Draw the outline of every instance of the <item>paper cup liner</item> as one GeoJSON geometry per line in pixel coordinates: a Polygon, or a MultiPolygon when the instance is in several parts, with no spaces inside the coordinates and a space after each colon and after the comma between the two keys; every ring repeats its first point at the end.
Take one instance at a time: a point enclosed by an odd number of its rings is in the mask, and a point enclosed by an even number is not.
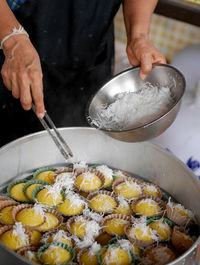
{"type": "Polygon", "coordinates": [[[103,190],[107,190],[112,191],[112,185],[115,180],[116,180],[116,176],[114,175],[112,175],[112,183],[108,185],[102,187],[103,190]]]}
{"type": "Polygon", "coordinates": [[[0,204],[4,201],[9,201],[7,200],[12,201],[10,200],[15,201],[10,197],[8,196],[0,195],[0,204]]]}
{"type": "Polygon", "coordinates": [[[104,190],[99,190],[91,193],[87,196],[87,200],[88,202],[93,198],[98,195],[102,194],[103,195],[107,195],[114,199],[116,203],[116,207],[113,209],[109,211],[105,211],[101,212],[97,211],[89,206],[92,210],[98,213],[103,213],[107,214],[113,212],[119,205],[119,200],[117,198],[112,192],[104,190]]]}
{"type": "MultiPolygon", "coordinates": [[[[11,200],[4,200],[6,201],[2,201],[0,204],[0,211],[5,208],[11,206],[15,206],[19,205],[19,203],[15,201],[11,200]]],[[[5,225],[6,224],[2,222],[0,218],[0,224],[1,224],[5,225]]]]}
{"type": "Polygon", "coordinates": [[[59,212],[55,209],[47,208],[43,211],[46,213],[50,213],[54,215],[58,219],[58,223],[56,227],[52,229],[47,231],[48,230],[41,230],[40,227],[39,225],[36,229],[35,227],[34,229],[40,231],[38,232],[42,232],[46,233],[44,232],[55,231],[63,222],[63,218],[60,212],[59,212]]]}
{"type": "Polygon", "coordinates": [[[94,190],[92,190],[90,191],[79,188],[75,183],[77,189],[84,192],[90,193],[96,191],[100,189],[104,186],[105,180],[104,176],[100,171],[93,168],[83,168],[79,170],[76,175],[76,178],[80,175],[84,173],[90,172],[88,173],[93,173],[100,179],[102,184],[100,184],[102,185],[94,190]]]}
{"type": "Polygon", "coordinates": [[[38,169],[33,173],[33,178],[36,179],[39,174],[46,171],[56,171],[57,169],[56,168],[48,167],[42,167],[38,169]]]}
{"type": "Polygon", "coordinates": [[[57,176],[63,173],[73,173],[74,171],[72,167],[65,167],[67,168],[62,168],[55,171],[53,177],[55,181],[57,177],[57,176]]]}
{"type": "Polygon", "coordinates": [[[147,220],[146,225],[148,225],[154,221],[156,220],[163,219],[163,222],[167,223],[172,229],[176,224],[174,222],[167,218],[163,217],[157,217],[159,216],[155,217],[152,217],[147,220]]]}
{"type": "Polygon", "coordinates": [[[146,247],[151,245],[155,243],[156,242],[155,240],[149,241],[145,241],[137,239],[134,238],[130,236],[128,232],[129,228],[131,228],[132,224],[127,225],[124,229],[125,233],[125,234],[131,243],[132,243],[139,247],[146,247]]]}
{"type": "Polygon", "coordinates": [[[178,252],[183,253],[187,251],[193,244],[194,243],[192,239],[189,234],[189,233],[186,232],[183,228],[176,226],[174,226],[172,234],[172,238],[171,240],[173,245],[178,252]],[[188,242],[187,240],[185,240],[185,243],[183,239],[183,238],[179,236],[179,233],[183,233],[188,236],[189,236],[188,242]]]}
{"type": "MultiPolygon", "coordinates": [[[[102,189],[111,190],[112,190],[112,184],[115,180],[116,178],[116,176],[114,174],[114,170],[111,171],[113,171],[112,178],[112,183],[110,184],[102,187],[102,189]]],[[[88,168],[92,168],[96,169],[97,167],[103,165],[101,164],[95,164],[91,166],[88,168]]]]}
{"type": "Polygon", "coordinates": [[[119,195],[116,190],[116,187],[120,184],[126,181],[129,181],[137,183],[141,188],[142,192],[143,195],[143,187],[141,182],[135,178],[133,177],[121,177],[119,178],[118,178],[114,181],[112,185],[112,189],[116,195],[119,195]]]}
{"type": "Polygon", "coordinates": [[[190,222],[190,219],[186,218],[186,217],[179,214],[178,211],[177,211],[169,206],[167,204],[166,206],[167,218],[168,218],[172,221],[178,225],[183,226],[190,224],[191,220],[190,222]]]}
{"type": "MultiPolygon", "coordinates": [[[[159,186],[153,183],[149,182],[145,182],[141,184],[143,185],[141,186],[145,187],[146,185],[153,186],[157,189],[158,196],[155,197],[162,198],[162,192],[159,186]]],[[[144,194],[146,194],[145,192],[144,194]]]]}
{"type": "Polygon", "coordinates": [[[71,256],[71,258],[68,262],[64,263],[61,264],[64,265],[69,265],[74,259],[76,254],[75,253],[74,249],[71,247],[63,243],[55,242],[51,243],[48,243],[40,247],[37,253],[37,256],[40,262],[45,265],[49,265],[49,264],[44,262],[42,259],[42,255],[43,251],[50,247],[51,246],[58,246],[63,248],[69,252],[70,252],[71,256]]]}
{"type": "MultiPolygon", "coordinates": [[[[86,199],[88,195],[88,193],[86,197],[85,197],[79,193],[79,191],[75,189],[74,192],[75,190],[75,194],[76,192],[78,196],[79,194],[79,196],[86,204],[84,205],[83,203],[84,208],[81,210],[82,211],[76,214],[72,214],[68,215],[61,212],[60,212],[64,218],[68,219],[69,217],[81,215],[84,209],[86,208],[87,203],[87,199],[86,199]]],[[[65,195],[65,199],[66,201],[66,197],[65,195]]],[[[65,202],[64,200],[63,204],[65,202]]],[[[58,208],[57,210],[59,211],[58,208]]]]}
{"type": "Polygon", "coordinates": [[[12,229],[13,227],[13,225],[4,225],[6,226],[0,227],[0,236],[6,232],[12,229]]]}
{"type": "MultiPolygon", "coordinates": [[[[75,222],[76,222],[76,220],[77,216],[74,216],[70,217],[67,221],[66,225],[69,233],[72,235],[74,234],[71,232],[71,224],[75,222]]],[[[87,221],[91,221],[92,219],[92,218],[85,216],[83,216],[83,219],[87,221]]]]}
{"type": "Polygon", "coordinates": [[[146,247],[143,251],[143,256],[147,256],[147,254],[150,250],[155,249],[155,250],[158,249],[165,247],[169,248],[176,256],[176,252],[175,254],[174,250],[170,245],[166,244],[163,243],[158,245],[159,244],[154,243],[156,244],[146,247]]]}
{"type": "Polygon", "coordinates": [[[31,180],[29,181],[23,186],[22,191],[24,195],[30,203],[33,203],[33,201],[32,201],[27,197],[26,193],[26,189],[30,186],[34,184],[40,184],[44,186],[45,185],[49,185],[49,183],[45,181],[41,180],[33,179],[35,180],[31,180]]]}
{"type": "Polygon", "coordinates": [[[135,203],[139,201],[139,200],[146,199],[151,199],[156,202],[157,202],[161,209],[161,212],[160,212],[155,215],[150,217],[159,216],[163,216],[164,212],[166,208],[166,203],[164,201],[157,197],[152,195],[142,195],[140,196],[139,196],[136,198],[132,200],[131,206],[132,210],[135,215],[141,215],[137,213],[136,213],[134,209],[134,207],[135,203]]]}
{"type": "Polygon", "coordinates": [[[26,246],[28,247],[24,247],[16,251],[16,253],[22,256],[24,255],[26,251],[36,251],[37,253],[38,247],[34,246],[26,246]]]}
{"type": "MultiPolygon", "coordinates": [[[[101,254],[102,256],[102,251],[109,248],[110,247],[120,247],[120,245],[118,244],[109,244],[105,246],[104,246],[99,250],[98,255],[98,261],[100,265],[105,265],[102,261],[101,254]]],[[[131,265],[135,265],[136,264],[135,262],[135,258],[133,252],[130,250],[128,251],[131,257],[131,265]]]]}
{"type": "MultiPolygon", "coordinates": [[[[48,236],[48,238],[52,236],[60,231],[58,228],[53,229],[55,230],[48,231],[42,235],[41,240],[42,243],[42,240],[48,236]]],[[[64,232],[67,237],[71,237],[71,235],[68,231],[64,231],[64,232]]],[[[72,245],[74,246],[74,244],[75,244],[73,239],[71,238],[72,245]]],[[[56,240],[55,242],[57,242],[56,240]]]]}
{"type": "MultiPolygon", "coordinates": [[[[8,231],[12,230],[14,226],[15,225],[7,225],[0,228],[0,236],[8,231]]],[[[27,227],[23,226],[25,230],[25,232],[28,236],[29,240],[29,244],[31,241],[31,236],[30,231],[27,227]]]]}
{"type": "Polygon", "coordinates": [[[107,232],[104,227],[105,226],[107,221],[109,220],[116,219],[121,219],[129,222],[130,224],[131,218],[132,217],[122,214],[111,214],[106,216],[102,219],[101,224],[102,228],[103,227],[104,232],[105,232],[110,235],[115,236],[116,236],[116,234],[111,232],[107,232]]]}
{"type": "MultiPolygon", "coordinates": [[[[16,219],[18,213],[23,210],[26,209],[30,208],[34,208],[34,206],[29,204],[21,204],[19,205],[14,208],[13,207],[12,213],[12,217],[15,222],[18,222],[16,219]]],[[[45,220],[45,217],[44,220],[42,224],[34,226],[30,226],[23,224],[23,226],[25,226],[29,228],[30,229],[35,229],[41,225],[44,224],[45,220]]]]}
{"type": "Polygon", "coordinates": [[[20,180],[16,180],[10,183],[7,187],[7,192],[12,199],[18,202],[23,203],[30,203],[28,201],[24,201],[18,200],[13,197],[10,192],[12,188],[13,187],[18,184],[23,183],[27,183],[27,180],[26,179],[22,179],[20,180]]]}
{"type": "MultiPolygon", "coordinates": [[[[38,187],[33,190],[32,194],[32,198],[34,202],[34,203],[38,203],[37,199],[36,198],[37,194],[43,189],[46,187],[42,185],[38,187]]],[[[50,206],[44,205],[46,208],[55,209],[64,203],[65,199],[65,193],[62,189],[60,193],[62,195],[63,201],[59,204],[55,206],[50,206]]]]}

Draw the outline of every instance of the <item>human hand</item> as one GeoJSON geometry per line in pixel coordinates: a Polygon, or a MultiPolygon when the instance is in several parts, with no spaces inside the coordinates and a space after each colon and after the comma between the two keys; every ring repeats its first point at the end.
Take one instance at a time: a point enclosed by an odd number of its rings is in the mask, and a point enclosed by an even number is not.
{"type": "Polygon", "coordinates": [[[152,70],[153,64],[159,63],[157,64],[165,64],[166,62],[165,58],[153,45],[148,38],[148,37],[144,36],[146,37],[141,37],[135,38],[133,42],[128,42],[126,51],[127,51],[128,58],[131,65],[136,66],[141,65],[140,72],[140,77],[142,80],[146,78],[149,73],[152,70]]]}
{"type": "Polygon", "coordinates": [[[3,51],[5,56],[5,60],[1,72],[4,84],[12,93],[13,97],[19,99],[24,110],[30,110],[32,106],[32,100],[35,103],[36,113],[39,118],[43,118],[45,109],[44,104],[43,95],[42,72],[39,56],[28,37],[25,35],[15,35],[6,40],[3,45],[3,51]]]}

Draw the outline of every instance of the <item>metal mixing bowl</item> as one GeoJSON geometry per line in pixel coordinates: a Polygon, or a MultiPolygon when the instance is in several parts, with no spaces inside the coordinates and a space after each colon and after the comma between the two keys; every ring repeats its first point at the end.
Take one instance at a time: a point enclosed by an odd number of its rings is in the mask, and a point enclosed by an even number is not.
{"type": "Polygon", "coordinates": [[[149,82],[153,85],[160,87],[162,86],[169,87],[174,100],[173,104],[169,108],[167,111],[158,118],[147,124],[141,125],[143,126],[122,130],[118,130],[102,129],[94,125],[92,121],[97,119],[102,107],[102,104],[105,105],[113,103],[117,94],[125,92],[133,92],[137,91],[140,87],[144,85],[144,81],[139,78],[139,67],[132,68],[125,71],[113,77],[110,81],[100,88],[90,102],[88,106],[86,115],[90,126],[100,129],[112,137],[118,139],[122,141],[133,142],[145,141],[155,137],[162,133],[171,125],[175,118],[178,112],[183,94],[185,89],[185,79],[183,75],[175,68],[169,65],[156,65],[146,79],[145,82],[149,82]]]}

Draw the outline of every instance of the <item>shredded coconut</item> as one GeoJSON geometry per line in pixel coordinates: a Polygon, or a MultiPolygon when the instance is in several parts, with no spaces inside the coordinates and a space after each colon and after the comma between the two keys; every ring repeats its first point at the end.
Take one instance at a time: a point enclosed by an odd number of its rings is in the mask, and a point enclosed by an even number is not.
{"type": "Polygon", "coordinates": [[[133,181],[126,180],[126,181],[121,183],[116,186],[116,190],[118,191],[118,190],[120,191],[121,190],[121,186],[125,183],[127,187],[135,191],[138,191],[141,195],[142,191],[141,186],[135,182],[133,181]]]}
{"type": "Polygon", "coordinates": [[[156,186],[155,186],[150,183],[145,183],[144,186],[145,187],[147,191],[151,192],[155,192],[156,193],[158,191],[156,186]]]}
{"type": "Polygon", "coordinates": [[[127,251],[132,250],[133,246],[129,240],[125,239],[120,239],[118,240],[117,241],[117,242],[120,246],[121,248],[127,250],[127,251]]]}
{"type": "Polygon", "coordinates": [[[165,113],[168,109],[173,103],[173,99],[169,87],[161,87],[155,86],[149,83],[145,83],[138,91],[134,92],[130,92],[120,93],[116,95],[114,102],[109,105],[102,105],[100,109],[97,117],[92,122],[98,127],[103,129],[114,130],[121,130],[133,128],[144,125],[158,118],[165,113]]]}
{"type": "Polygon", "coordinates": [[[87,237],[87,236],[82,239],[79,238],[74,235],[72,235],[72,239],[75,241],[76,245],[76,247],[80,249],[88,247],[92,245],[93,243],[94,245],[94,239],[89,237],[87,237]]]}
{"type": "Polygon", "coordinates": [[[34,252],[33,252],[29,250],[26,252],[26,254],[27,256],[30,261],[34,261],[35,256],[34,252]]]}
{"type": "Polygon", "coordinates": [[[80,206],[85,205],[86,207],[87,203],[82,199],[81,198],[77,193],[71,191],[66,194],[66,199],[69,199],[70,201],[70,206],[74,207],[72,206],[82,207],[80,206]]]}
{"type": "Polygon", "coordinates": [[[75,218],[75,222],[79,222],[80,221],[82,222],[82,226],[85,226],[86,236],[82,239],[80,239],[75,236],[73,236],[73,238],[75,241],[78,248],[82,248],[87,247],[92,245],[95,239],[99,234],[99,232],[101,229],[101,227],[99,223],[98,223],[94,220],[87,220],[83,217],[85,216],[78,216],[75,218]]]}
{"type": "Polygon", "coordinates": [[[94,201],[98,203],[99,201],[99,203],[103,203],[103,205],[101,207],[101,211],[110,211],[114,210],[115,206],[114,204],[115,202],[114,198],[108,195],[104,194],[99,194],[101,195],[94,196],[91,200],[91,202],[94,201]],[[112,200],[108,200],[109,196],[111,199],[112,200]]]}
{"type": "Polygon", "coordinates": [[[64,172],[60,174],[56,177],[56,181],[54,185],[55,186],[57,186],[60,190],[62,189],[66,189],[64,190],[68,191],[72,190],[74,185],[75,179],[75,177],[72,172],[64,172]]]}
{"type": "Polygon", "coordinates": [[[111,169],[106,165],[100,165],[102,166],[97,166],[96,169],[98,170],[106,176],[107,178],[112,180],[113,178],[113,170],[111,169]]]}
{"type": "Polygon", "coordinates": [[[45,187],[47,190],[47,194],[50,194],[52,196],[53,200],[53,204],[56,205],[57,201],[59,198],[61,193],[62,187],[63,186],[59,184],[61,183],[56,183],[53,185],[46,185],[45,187]]]}
{"type": "MultiPolygon", "coordinates": [[[[122,249],[121,247],[117,247],[109,246],[104,257],[103,262],[104,263],[107,265],[112,264],[118,264],[118,261],[120,257],[118,256],[118,252],[117,250],[121,248],[122,249]],[[107,255],[108,252],[111,255],[107,255]]],[[[131,261],[131,258],[130,251],[127,251],[127,253],[131,261]]],[[[126,252],[126,249],[125,250],[126,252]]]]}
{"type": "Polygon", "coordinates": [[[145,216],[140,217],[142,218],[132,218],[133,223],[132,228],[130,231],[130,236],[134,238],[135,238],[135,233],[136,229],[138,229],[144,233],[142,233],[142,237],[148,236],[146,237],[150,237],[149,236],[153,239],[152,240],[158,241],[159,238],[158,237],[156,231],[152,229],[148,226],[146,224],[146,220],[147,220],[145,216]],[[149,234],[150,232],[150,236],[149,234]]]}
{"type": "Polygon", "coordinates": [[[53,241],[54,242],[58,242],[63,239],[70,240],[71,240],[71,238],[67,236],[65,231],[63,230],[59,230],[58,232],[52,235],[53,241]]]}
{"type": "Polygon", "coordinates": [[[175,203],[171,201],[171,197],[169,197],[167,205],[172,209],[177,208],[183,211],[192,219],[194,216],[192,212],[184,207],[184,206],[178,203],[175,203]]]}
{"type": "Polygon", "coordinates": [[[83,179],[80,185],[80,189],[81,188],[86,184],[90,183],[91,185],[95,184],[96,179],[95,177],[95,173],[89,172],[84,172],[83,174],[82,172],[83,179]]]}
{"type": "Polygon", "coordinates": [[[118,171],[115,171],[114,175],[121,177],[126,177],[126,175],[120,170],[116,170],[118,171]]]}
{"type": "Polygon", "coordinates": [[[130,208],[130,207],[128,203],[124,198],[123,196],[119,195],[117,198],[119,202],[119,206],[124,206],[128,211],[130,208]]]}
{"type": "Polygon", "coordinates": [[[81,162],[77,162],[73,164],[73,169],[86,168],[88,168],[88,166],[85,161],[79,161],[81,162]]]}
{"type": "Polygon", "coordinates": [[[43,211],[47,208],[44,207],[44,205],[37,203],[36,202],[33,208],[36,214],[39,214],[43,219],[45,216],[45,212],[43,211]]]}
{"type": "Polygon", "coordinates": [[[100,223],[102,220],[104,215],[103,213],[101,214],[95,213],[97,212],[90,211],[88,207],[83,210],[83,215],[91,218],[97,222],[100,223]]]}
{"type": "Polygon", "coordinates": [[[25,228],[23,226],[21,222],[16,222],[13,227],[13,235],[14,235],[20,238],[21,243],[24,245],[26,245],[26,244],[29,240],[29,238],[25,231],[25,228]]]}
{"type": "Polygon", "coordinates": [[[98,251],[101,249],[101,245],[96,242],[94,242],[91,247],[89,251],[89,255],[92,256],[97,255],[98,251]]]}

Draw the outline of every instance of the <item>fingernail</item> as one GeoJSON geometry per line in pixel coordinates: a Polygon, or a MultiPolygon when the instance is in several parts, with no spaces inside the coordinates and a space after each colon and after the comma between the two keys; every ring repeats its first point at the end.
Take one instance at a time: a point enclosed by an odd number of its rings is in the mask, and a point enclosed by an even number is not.
{"type": "Polygon", "coordinates": [[[141,73],[140,72],[140,77],[143,81],[146,77],[147,76],[141,73]]]}
{"type": "Polygon", "coordinates": [[[41,120],[44,116],[44,113],[39,113],[38,116],[41,120]]]}

